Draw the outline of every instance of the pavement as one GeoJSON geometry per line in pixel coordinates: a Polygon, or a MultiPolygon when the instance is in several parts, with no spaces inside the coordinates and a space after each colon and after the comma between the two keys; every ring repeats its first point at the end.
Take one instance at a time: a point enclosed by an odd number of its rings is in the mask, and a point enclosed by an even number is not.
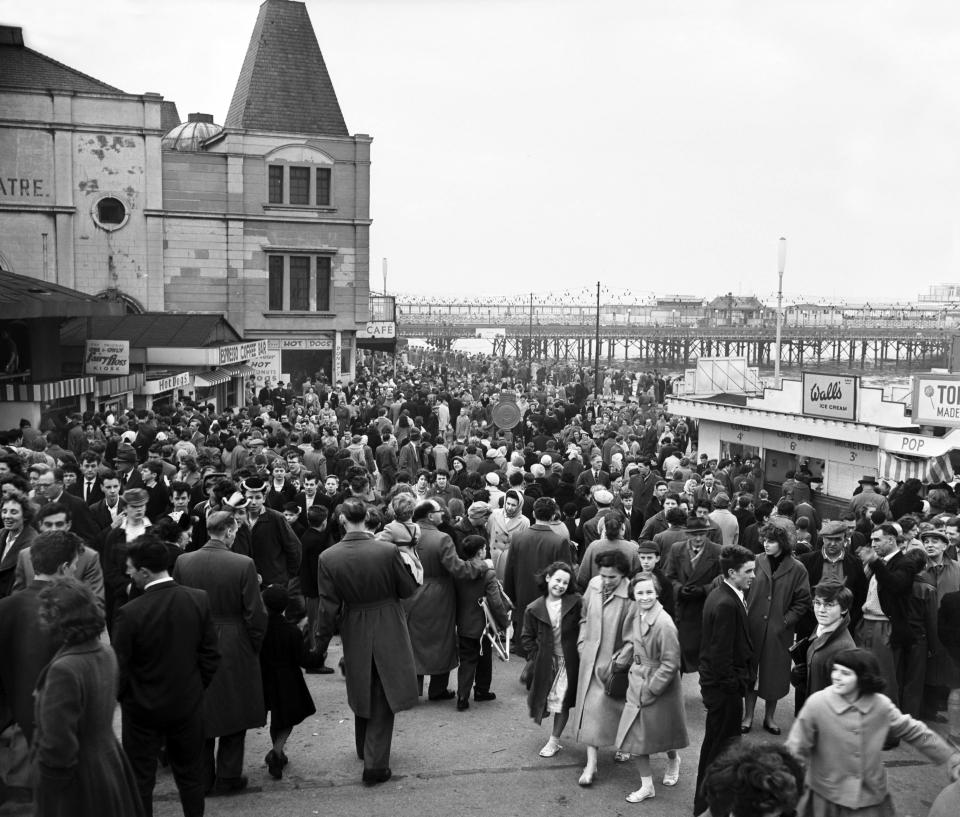
{"type": "MultiPolygon", "coordinates": [[[[286,750],[290,762],[281,781],[271,779],[262,758],[271,747],[265,728],[247,732],[245,773],[249,776],[249,788],[243,794],[206,800],[208,816],[251,817],[331,815],[338,817],[470,817],[528,817],[641,815],[655,817],[691,814],[697,762],[705,718],[696,676],[684,676],[683,683],[690,746],[680,752],[682,763],[679,785],[671,789],[660,785],[666,758],[662,755],[653,757],[656,798],[634,805],[625,802],[624,796],[641,785],[634,763],[614,763],[612,751],[601,751],[598,779],[590,789],[576,785],[585,760],[585,749],[568,738],[561,741],[564,749],[552,759],[541,759],[537,753],[549,735],[548,723],[537,726],[528,716],[524,688],[517,682],[523,662],[515,656],[508,662],[494,661],[494,702],[475,703],[465,712],[457,712],[454,701],[426,702],[397,716],[391,763],[393,779],[371,788],[360,783],[362,764],[354,754],[353,716],[346,704],[345,680],[338,674],[305,676],[319,712],[295,728],[286,750]]],[[[948,781],[945,771],[905,744],[884,756],[895,806],[900,817],[925,817],[934,798],[948,781]]],[[[170,772],[161,770],[155,794],[155,817],[177,817],[181,812],[170,772]]],[[[785,737],[792,721],[792,695],[780,707],[777,720],[785,737]]],[[[759,704],[756,725],[747,740],[778,740],[759,729],[763,703],[759,704]]],[[[331,643],[328,663],[335,667],[341,653],[337,640],[331,643]]]]}

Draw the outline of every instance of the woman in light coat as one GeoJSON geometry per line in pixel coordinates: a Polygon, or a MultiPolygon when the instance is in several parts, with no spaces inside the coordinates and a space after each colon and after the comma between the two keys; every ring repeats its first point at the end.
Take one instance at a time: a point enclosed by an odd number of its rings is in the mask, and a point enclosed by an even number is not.
{"type": "Polygon", "coordinates": [[[680,676],[681,651],[676,626],[657,598],[662,589],[655,574],[643,572],[637,575],[630,584],[630,596],[636,603],[634,614],[625,621],[624,644],[614,659],[617,667],[629,669],[629,686],[616,737],[616,746],[622,752],[637,756],[642,787],[626,796],[628,802],[637,803],[655,796],[649,755],[661,752],[667,752],[668,761],[663,780],[664,786],[675,786],[679,778],[680,760],[676,750],[689,745],[686,727],[680,676]]]}
{"type": "Polygon", "coordinates": [[[748,627],[753,647],[752,674],[756,679],[756,688],[746,695],[741,732],[750,732],[758,696],[765,701],[763,729],[778,736],[782,732],[774,721],[777,703],[790,689],[791,658],[789,650],[793,643],[796,625],[811,609],[811,593],[806,568],[793,556],[791,541],[785,529],[768,523],[759,531],[764,551],[756,558],[756,577],[747,596],[748,627]]]}
{"type": "Polygon", "coordinates": [[[597,771],[598,748],[614,745],[624,703],[606,695],[603,687],[610,673],[614,656],[621,647],[625,620],[630,609],[628,590],[630,566],[626,556],[618,550],[600,551],[594,559],[600,574],[590,580],[583,595],[578,646],[580,661],[577,686],[576,715],[574,726],[574,739],[587,745],[587,763],[578,781],[580,786],[591,786],[597,771]]]}

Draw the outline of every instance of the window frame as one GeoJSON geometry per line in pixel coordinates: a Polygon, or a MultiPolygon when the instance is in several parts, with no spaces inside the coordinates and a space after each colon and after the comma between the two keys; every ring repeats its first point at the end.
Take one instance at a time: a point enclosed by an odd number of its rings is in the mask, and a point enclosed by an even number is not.
{"type": "Polygon", "coordinates": [[[266,199],[263,205],[265,209],[287,209],[325,211],[333,211],[337,209],[335,202],[335,182],[332,164],[313,163],[301,161],[272,160],[266,159],[266,199]],[[293,201],[293,191],[297,183],[293,178],[291,171],[305,171],[305,179],[299,180],[307,182],[305,197],[297,196],[298,201],[293,201]],[[326,201],[321,203],[321,195],[326,192],[326,201]],[[276,191],[278,187],[280,200],[276,200],[276,191]],[[276,179],[278,169],[280,178],[276,179]],[[325,181],[321,182],[322,177],[326,177],[325,181]]]}
{"type": "Polygon", "coordinates": [[[334,300],[333,263],[334,252],[300,251],[267,251],[267,290],[265,315],[276,316],[291,314],[300,315],[333,315],[332,305],[334,300]],[[278,271],[280,275],[280,308],[276,308],[275,296],[278,291],[276,285],[278,271]],[[306,283],[306,307],[301,299],[294,300],[297,292],[303,293],[303,283],[306,283]],[[294,277],[295,273],[303,276],[296,291],[294,277]],[[305,268],[298,263],[303,259],[308,261],[305,268]],[[320,298],[325,295],[325,301],[320,298]]]}

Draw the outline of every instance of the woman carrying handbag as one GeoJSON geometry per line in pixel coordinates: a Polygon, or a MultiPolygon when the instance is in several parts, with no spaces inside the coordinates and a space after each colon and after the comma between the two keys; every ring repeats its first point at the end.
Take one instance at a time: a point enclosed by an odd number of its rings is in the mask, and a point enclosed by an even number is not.
{"type": "Polygon", "coordinates": [[[629,683],[625,703],[616,736],[616,746],[622,752],[637,756],[642,787],[627,795],[626,802],[637,803],[655,796],[650,759],[651,754],[666,752],[668,760],[663,779],[664,786],[675,786],[679,779],[680,759],[676,751],[689,745],[686,727],[680,676],[680,648],[676,625],[657,600],[661,589],[657,577],[651,573],[639,573],[630,583],[630,595],[636,605],[633,615],[625,621],[624,644],[613,660],[618,668],[629,668],[629,683]]]}

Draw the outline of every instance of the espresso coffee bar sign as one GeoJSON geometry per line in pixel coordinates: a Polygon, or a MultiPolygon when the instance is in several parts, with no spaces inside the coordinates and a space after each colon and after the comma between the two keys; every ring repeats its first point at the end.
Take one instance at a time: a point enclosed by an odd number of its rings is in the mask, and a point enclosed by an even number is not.
{"type": "Polygon", "coordinates": [[[859,377],[815,372],[803,372],[802,377],[803,403],[801,412],[805,415],[839,420],[856,421],[859,386],[859,377]]]}

